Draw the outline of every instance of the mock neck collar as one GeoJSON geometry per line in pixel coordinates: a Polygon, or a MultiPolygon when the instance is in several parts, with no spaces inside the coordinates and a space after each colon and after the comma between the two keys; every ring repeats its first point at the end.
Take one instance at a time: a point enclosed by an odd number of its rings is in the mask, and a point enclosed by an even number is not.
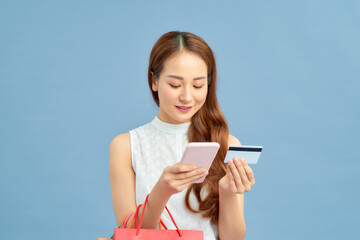
{"type": "Polygon", "coordinates": [[[167,122],[161,121],[156,115],[152,122],[150,123],[158,129],[165,132],[177,134],[182,134],[187,133],[189,127],[191,123],[191,122],[179,124],[165,123],[167,122]]]}

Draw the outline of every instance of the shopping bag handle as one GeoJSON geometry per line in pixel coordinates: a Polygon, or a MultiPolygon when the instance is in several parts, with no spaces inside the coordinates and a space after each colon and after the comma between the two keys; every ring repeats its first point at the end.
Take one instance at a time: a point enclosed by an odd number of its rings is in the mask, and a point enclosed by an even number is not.
{"type": "Polygon", "coordinates": [[[160,219],[159,223],[160,221],[160,230],[162,225],[163,226],[165,230],[169,230],[168,229],[161,219],[160,219]]]}
{"type": "MultiPolygon", "coordinates": [[[[143,207],[142,213],[140,219],[138,227],[137,224],[137,220],[138,212],[140,208],[140,206],[139,205],[135,213],[135,228],[137,228],[136,237],[140,232],[141,226],[146,206],[148,200],[149,194],[146,197],[143,207]]],[[[167,211],[174,225],[175,226],[180,237],[182,237],[182,234],[175,221],[168,208],[165,205],[165,208],[167,211]]]]}
{"type": "MultiPolygon", "coordinates": [[[[134,218],[135,218],[134,228],[137,228],[137,222],[138,212],[140,209],[140,207],[144,204],[140,204],[136,207],[138,208],[136,209],[134,218]]],[[[143,209],[145,209],[145,204],[144,207],[143,209]]]]}

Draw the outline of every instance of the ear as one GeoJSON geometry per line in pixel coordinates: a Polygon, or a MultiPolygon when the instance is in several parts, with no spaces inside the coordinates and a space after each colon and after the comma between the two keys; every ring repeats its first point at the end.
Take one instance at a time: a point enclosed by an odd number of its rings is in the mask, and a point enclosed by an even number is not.
{"type": "Polygon", "coordinates": [[[153,71],[152,73],[151,71],[152,77],[152,89],[155,93],[156,92],[158,91],[158,80],[154,79],[153,71]]]}
{"type": "Polygon", "coordinates": [[[152,86],[152,90],[155,92],[159,91],[158,90],[158,81],[154,80],[153,81],[152,86]]]}

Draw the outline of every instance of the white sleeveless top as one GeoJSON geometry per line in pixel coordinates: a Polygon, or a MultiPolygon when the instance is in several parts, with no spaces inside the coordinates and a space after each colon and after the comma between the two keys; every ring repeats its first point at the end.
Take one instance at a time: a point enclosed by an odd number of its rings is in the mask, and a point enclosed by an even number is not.
{"type": "MultiPolygon", "coordinates": [[[[146,197],[151,191],[161,175],[165,167],[172,165],[180,161],[183,153],[188,142],[187,137],[187,133],[190,123],[176,124],[165,123],[156,117],[151,122],[130,131],[132,167],[136,175],[136,205],[144,203],[146,197]]],[[[182,229],[202,230],[204,233],[204,239],[209,240],[214,240],[218,238],[218,230],[216,226],[211,224],[209,218],[204,218],[199,214],[194,214],[187,209],[184,202],[186,188],[182,192],[172,195],[167,204],[167,206],[172,214],[179,228],[182,229]]],[[[162,215],[161,218],[169,229],[175,229],[170,218],[165,210],[162,215]]],[[[190,196],[190,203],[196,210],[198,206],[197,199],[192,193],[190,196]]]]}

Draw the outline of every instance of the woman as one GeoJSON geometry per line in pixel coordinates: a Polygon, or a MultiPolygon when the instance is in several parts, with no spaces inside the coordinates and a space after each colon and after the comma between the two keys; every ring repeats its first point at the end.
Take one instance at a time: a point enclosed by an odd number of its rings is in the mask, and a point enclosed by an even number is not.
{"type": "Polygon", "coordinates": [[[157,228],[160,217],[168,227],[172,227],[170,219],[166,213],[162,214],[166,204],[172,213],[180,229],[195,229],[204,231],[204,239],[241,239],[245,238],[246,228],[244,217],[244,192],[248,192],[255,183],[252,169],[241,159],[231,159],[227,165],[223,162],[229,145],[240,145],[239,140],[228,133],[228,126],[219,106],[216,95],[216,64],[212,51],[203,39],[191,33],[174,31],[165,34],[157,41],[152,50],[150,57],[148,73],[148,83],[154,99],[159,108],[158,115],[149,123],[114,138],[110,145],[109,158],[110,178],[113,204],[117,223],[119,226],[124,217],[136,210],[136,206],[144,202],[146,195],[149,194],[148,203],[145,210],[142,228],[157,228]],[[209,171],[189,165],[179,163],[183,152],[188,142],[220,142],[220,149],[209,171]],[[204,183],[192,184],[198,179],[206,176],[204,183]]]}

